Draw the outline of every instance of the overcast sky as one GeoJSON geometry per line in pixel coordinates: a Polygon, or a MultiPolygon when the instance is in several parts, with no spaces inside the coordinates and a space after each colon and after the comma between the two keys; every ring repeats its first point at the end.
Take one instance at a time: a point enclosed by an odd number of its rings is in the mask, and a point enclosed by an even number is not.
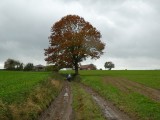
{"type": "Polygon", "coordinates": [[[8,58],[12,58],[20,61],[26,64],[26,63],[31,62],[35,64],[35,65],[40,64],[46,65],[44,53],[44,49],[48,47],[49,43],[48,36],[51,34],[50,29],[52,25],[63,17],[69,14],[73,14],[78,15],[82,17],[89,22],[101,32],[102,36],[102,41],[106,43],[106,47],[103,54],[100,59],[96,60],[87,60],[81,64],[88,64],[93,63],[99,68],[104,69],[104,63],[107,61],[112,61],[115,65],[115,69],[160,69],[160,0],[0,0],[0,68],[3,68],[5,62],[8,58]]]}

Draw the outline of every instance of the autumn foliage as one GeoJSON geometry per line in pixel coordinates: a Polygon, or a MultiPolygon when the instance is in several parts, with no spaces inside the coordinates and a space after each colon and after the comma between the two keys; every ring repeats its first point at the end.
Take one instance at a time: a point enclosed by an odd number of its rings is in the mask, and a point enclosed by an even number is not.
{"type": "Polygon", "coordinates": [[[78,74],[78,63],[84,60],[89,57],[91,57],[91,59],[98,59],[103,53],[102,49],[103,50],[105,46],[105,44],[101,42],[100,37],[101,39],[101,35],[99,31],[88,22],[86,22],[83,18],[76,15],[68,15],[64,17],[59,21],[57,22],[51,27],[51,34],[49,37],[49,41],[50,45],[49,48],[45,49],[45,56],[48,56],[44,59],[49,63],[51,63],[58,67],[59,69],[64,68],[70,67],[75,69],[75,74],[78,74]]]}

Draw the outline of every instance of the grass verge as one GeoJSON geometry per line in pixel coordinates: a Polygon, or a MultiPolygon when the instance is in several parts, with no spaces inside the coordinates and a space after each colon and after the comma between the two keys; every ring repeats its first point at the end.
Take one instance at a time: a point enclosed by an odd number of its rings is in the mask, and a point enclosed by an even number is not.
{"type": "Polygon", "coordinates": [[[93,120],[91,119],[96,120],[106,120],[103,116],[101,111],[97,104],[94,102],[92,96],[87,93],[86,93],[84,89],[80,87],[78,83],[74,82],[75,83],[72,83],[73,99],[73,107],[75,115],[75,119],[78,120],[93,120]]]}

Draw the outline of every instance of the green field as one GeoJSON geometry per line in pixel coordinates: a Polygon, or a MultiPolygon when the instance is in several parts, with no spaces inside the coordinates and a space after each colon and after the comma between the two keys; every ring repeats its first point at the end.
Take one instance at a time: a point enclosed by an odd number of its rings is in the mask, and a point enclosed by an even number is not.
{"type": "Polygon", "coordinates": [[[34,86],[43,81],[46,80],[49,75],[49,73],[45,72],[22,72],[4,71],[0,71],[0,97],[2,100],[3,101],[8,103],[17,102],[21,102],[28,94],[34,87],[34,86]]]}
{"type": "MultiPolygon", "coordinates": [[[[159,92],[160,92],[160,71],[156,70],[122,70],[124,71],[119,70],[115,71],[101,70],[95,70],[91,71],[79,71],[80,75],[78,78],[80,77],[81,81],[80,82],[90,87],[98,93],[104,98],[110,101],[117,107],[121,110],[128,114],[132,117],[138,120],[160,120],[160,101],[154,98],[152,99],[153,96],[149,96],[145,92],[145,90],[151,88],[159,92]],[[134,83],[138,84],[143,89],[137,87],[136,85],[134,89],[134,83]],[[143,92],[138,91],[138,89],[142,90],[143,92]]],[[[35,119],[40,112],[43,111],[47,104],[56,97],[59,93],[62,87],[63,80],[61,81],[56,81],[62,78],[59,77],[54,79],[58,74],[52,74],[52,78],[50,72],[22,72],[0,71],[0,119],[6,119],[4,118],[15,119],[21,119],[19,118],[28,119],[35,119]],[[56,83],[58,85],[53,85],[52,83],[56,83]]],[[[100,111],[99,113],[99,108],[95,108],[95,111],[92,111],[91,107],[95,106],[91,98],[77,83],[72,83],[73,96],[73,107],[78,118],[77,119],[85,118],[89,119],[89,116],[97,116],[101,116],[100,111]],[[84,106],[82,111],[78,109],[83,105],[84,106]],[[83,103],[79,102],[76,100],[83,100],[83,103]],[[92,112],[96,114],[92,115],[92,112]]],[[[65,76],[69,73],[74,73],[74,71],[59,71],[65,76]]]]}
{"type": "Polygon", "coordinates": [[[47,107],[52,100],[56,98],[60,91],[62,87],[63,81],[58,81],[63,78],[61,78],[58,74],[52,74],[48,72],[30,72],[10,71],[0,71],[0,119],[6,120],[11,119],[15,119],[15,120],[19,119],[24,120],[28,119],[28,120],[32,119],[36,119],[39,114],[47,107]]]}
{"type": "MultiPolygon", "coordinates": [[[[156,70],[137,70],[111,71],[103,70],[105,71],[100,70],[96,71],[97,70],[93,71],[79,71],[81,79],[81,83],[87,85],[92,88],[102,96],[106,99],[111,101],[116,106],[121,110],[133,117],[140,120],[160,120],[160,101],[158,100],[156,101],[151,99],[147,96],[136,91],[132,88],[128,88],[128,86],[127,85],[125,90],[123,90],[124,85],[120,90],[121,85],[117,86],[114,84],[109,83],[104,80],[108,78],[108,77],[114,81],[115,79],[119,79],[121,83],[121,79],[125,79],[127,81],[134,81],[131,83],[135,82],[154,89],[156,90],[160,90],[160,71],[156,70]]],[[[62,73],[73,73],[73,71],[62,71],[62,73]]]]}
{"type": "MultiPolygon", "coordinates": [[[[79,72],[80,76],[85,77],[85,76],[89,77],[93,77],[94,78],[96,76],[102,77],[106,76],[117,77],[127,78],[129,80],[137,82],[143,84],[152,88],[159,89],[160,89],[160,70],[115,70],[111,71],[105,70],[92,70],[88,71],[84,70],[80,70],[79,72]]],[[[68,73],[72,73],[73,75],[74,71],[70,70],[71,71],[62,71],[60,72],[66,74],[68,73]]]]}
{"type": "Polygon", "coordinates": [[[84,77],[85,76],[91,76],[89,77],[99,76],[103,77],[104,76],[121,77],[126,78],[129,80],[131,80],[145,85],[156,89],[160,89],[160,70],[119,70],[109,71],[105,70],[101,71],[102,70],[98,70],[96,71],[80,71],[80,75],[84,77]]]}

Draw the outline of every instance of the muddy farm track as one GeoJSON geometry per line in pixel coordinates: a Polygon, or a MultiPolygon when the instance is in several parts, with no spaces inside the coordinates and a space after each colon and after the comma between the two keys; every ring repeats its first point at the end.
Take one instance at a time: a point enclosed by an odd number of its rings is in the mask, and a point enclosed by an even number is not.
{"type": "MultiPolygon", "coordinates": [[[[52,102],[48,109],[43,112],[39,117],[38,120],[74,120],[73,113],[74,113],[72,109],[72,100],[71,83],[69,82],[65,82],[62,90],[58,97],[52,102]]],[[[85,86],[81,84],[80,84],[83,89],[92,96],[93,100],[99,105],[104,116],[107,120],[131,120],[131,118],[129,117],[121,111],[114,106],[113,104],[108,101],[107,101],[101,97],[89,87],[85,86]]]]}
{"type": "Polygon", "coordinates": [[[95,101],[100,107],[103,113],[103,114],[107,120],[132,120],[129,116],[125,114],[114,106],[112,103],[106,100],[100,96],[90,88],[86,86],[82,85],[81,85],[86,91],[87,92],[92,95],[92,97],[95,101]]]}
{"type": "Polygon", "coordinates": [[[61,92],[57,98],[56,97],[55,101],[53,101],[47,110],[43,113],[41,115],[39,118],[39,120],[72,120],[72,105],[71,107],[72,102],[72,98],[71,87],[70,83],[66,82],[65,81],[64,86],[61,92]]]}

